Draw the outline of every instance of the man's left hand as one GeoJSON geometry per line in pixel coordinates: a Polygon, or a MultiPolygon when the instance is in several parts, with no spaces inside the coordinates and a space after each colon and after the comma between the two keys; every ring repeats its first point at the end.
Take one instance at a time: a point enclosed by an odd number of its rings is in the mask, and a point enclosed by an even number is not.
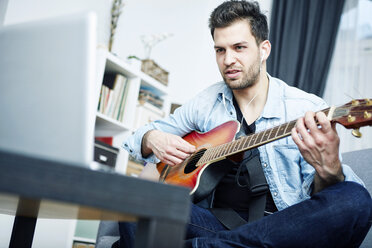
{"type": "Polygon", "coordinates": [[[316,172],[314,179],[314,186],[313,193],[318,192],[324,188],[333,184],[344,180],[344,176],[342,170],[341,163],[339,159],[339,145],[340,141],[336,130],[335,123],[331,123],[323,112],[314,113],[309,111],[305,115],[305,117],[298,119],[296,125],[292,130],[291,134],[294,141],[298,147],[302,155],[307,162],[315,168],[316,172]]]}

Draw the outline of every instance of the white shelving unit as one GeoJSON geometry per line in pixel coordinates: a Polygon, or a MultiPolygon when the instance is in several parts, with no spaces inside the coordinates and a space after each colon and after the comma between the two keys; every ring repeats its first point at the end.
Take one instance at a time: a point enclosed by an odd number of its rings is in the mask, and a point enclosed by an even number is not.
{"type": "MultiPolygon", "coordinates": [[[[101,86],[103,79],[104,73],[115,73],[122,74],[129,78],[129,85],[128,94],[125,105],[123,122],[120,122],[97,112],[95,136],[110,136],[114,137],[113,145],[117,147],[121,147],[123,140],[134,131],[134,123],[136,115],[136,109],[138,102],[139,91],[141,86],[145,86],[151,88],[152,91],[164,100],[163,109],[162,109],[165,113],[169,113],[170,105],[168,99],[168,90],[167,86],[159,82],[141,71],[133,65],[126,62],[114,55],[106,51],[98,51],[97,76],[99,88],[101,86]]],[[[124,174],[126,170],[128,155],[126,151],[122,149],[120,149],[120,153],[116,165],[116,170],[119,172],[124,174]]]]}
{"type": "MultiPolygon", "coordinates": [[[[115,120],[97,111],[96,117],[95,136],[106,136],[113,137],[113,146],[118,147],[120,150],[117,160],[115,170],[120,173],[125,174],[129,155],[121,146],[125,138],[133,132],[135,128],[134,126],[136,117],[136,109],[138,105],[138,99],[140,87],[143,86],[151,88],[151,91],[162,98],[164,102],[162,110],[165,113],[169,113],[170,105],[168,98],[168,90],[167,86],[159,82],[141,71],[140,68],[126,62],[103,49],[98,49],[97,54],[97,86],[98,88],[96,92],[98,106],[100,88],[102,87],[103,78],[106,73],[113,73],[122,74],[129,78],[128,93],[125,104],[124,111],[124,118],[123,122],[115,120]]],[[[95,240],[90,237],[97,235],[90,233],[88,237],[77,236],[77,231],[75,231],[75,235],[72,243],[81,241],[94,243],[95,240]]],[[[74,227],[82,226],[83,220],[79,226],[79,221],[76,221],[74,227]]],[[[96,222],[95,233],[99,230],[96,222]]]]}

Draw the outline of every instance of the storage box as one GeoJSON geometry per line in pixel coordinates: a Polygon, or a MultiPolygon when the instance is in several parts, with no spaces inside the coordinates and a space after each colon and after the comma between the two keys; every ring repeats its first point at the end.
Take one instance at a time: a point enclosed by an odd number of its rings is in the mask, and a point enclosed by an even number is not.
{"type": "Polygon", "coordinates": [[[142,63],[141,70],[145,73],[157,80],[165,85],[168,85],[168,77],[169,73],[156,64],[153,60],[147,59],[146,60],[142,60],[142,63]]]}
{"type": "Polygon", "coordinates": [[[113,168],[115,167],[117,158],[119,151],[119,149],[115,147],[109,145],[105,143],[98,140],[95,140],[94,149],[94,161],[95,161],[113,168]]]}

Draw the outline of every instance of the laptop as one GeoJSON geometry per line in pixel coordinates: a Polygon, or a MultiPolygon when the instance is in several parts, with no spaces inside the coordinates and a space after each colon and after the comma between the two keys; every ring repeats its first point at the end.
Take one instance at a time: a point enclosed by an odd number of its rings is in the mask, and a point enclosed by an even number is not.
{"type": "Polygon", "coordinates": [[[95,100],[97,86],[95,78],[96,40],[96,17],[94,13],[82,13],[50,19],[0,27],[0,150],[46,159],[57,161],[79,166],[90,166],[93,160],[94,130],[97,98],[95,100]]]}

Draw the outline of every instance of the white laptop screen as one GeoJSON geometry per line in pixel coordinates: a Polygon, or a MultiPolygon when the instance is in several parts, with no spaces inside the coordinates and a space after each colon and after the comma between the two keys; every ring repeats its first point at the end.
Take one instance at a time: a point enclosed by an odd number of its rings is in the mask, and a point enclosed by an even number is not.
{"type": "Polygon", "coordinates": [[[93,158],[94,128],[96,105],[95,97],[96,18],[94,13],[86,13],[33,22],[0,27],[0,149],[3,150],[85,166],[89,165],[93,158]]]}

